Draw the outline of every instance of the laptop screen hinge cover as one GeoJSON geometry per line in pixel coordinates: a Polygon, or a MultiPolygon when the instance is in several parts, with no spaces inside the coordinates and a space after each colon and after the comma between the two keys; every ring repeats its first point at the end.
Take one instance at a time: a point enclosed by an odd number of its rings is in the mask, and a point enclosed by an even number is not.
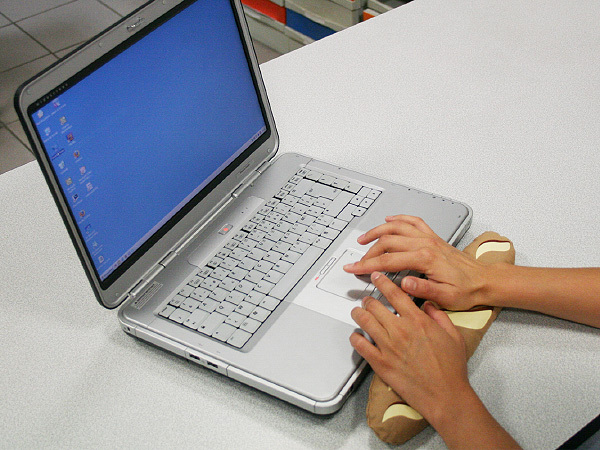
{"type": "Polygon", "coordinates": [[[270,160],[265,161],[247,177],[247,179],[237,187],[235,188],[231,194],[231,197],[238,198],[245,189],[249,186],[263,173],[269,168],[272,163],[270,160]]]}

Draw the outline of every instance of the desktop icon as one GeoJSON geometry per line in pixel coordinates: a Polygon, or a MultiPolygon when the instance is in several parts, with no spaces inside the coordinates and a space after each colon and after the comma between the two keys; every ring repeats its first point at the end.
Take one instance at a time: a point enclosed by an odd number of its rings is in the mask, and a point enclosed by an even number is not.
{"type": "Polygon", "coordinates": [[[76,193],[72,195],[72,198],[73,202],[77,202],[78,198],[79,200],[79,195],[76,193]]]}
{"type": "Polygon", "coordinates": [[[79,215],[81,218],[85,217],[86,213],[85,210],[81,210],[79,213],[79,215]]]}
{"type": "Polygon", "coordinates": [[[72,185],[73,181],[72,178],[68,177],[70,178],[65,179],[67,180],[65,181],[67,186],[68,186],[72,185]]]}
{"type": "Polygon", "coordinates": [[[44,129],[44,132],[46,136],[49,136],[51,133],[51,129],[52,128],[48,127],[44,129]]]}
{"type": "Polygon", "coordinates": [[[77,159],[81,156],[79,151],[77,149],[73,154],[74,158],[77,159]]]}
{"type": "Polygon", "coordinates": [[[87,167],[84,166],[80,167],[80,171],[81,175],[84,175],[86,172],[86,168],[87,167]]]}
{"type": "Polygon", "coordinates": [[[64,160],[62,161],[58,164],[58,166],[60,170],[64,170],[65,166],[65,164],[64,160]]]}
{"type": "Polygon", "coordinates": [[[69,142],[72,142],[74,139],[74,137],[72,133],[68,133],[66,137],[69,142]]]}
{"type": "Polygon", "coordinates": [[[67,122],[67,120],[65,116],[61,116],[59,120],[61,125],[65,125],[67,122]]]}
{"type": "Polygon", "coordinates": [[[41,110],[40,109],[37,113],[38,118],[40,119],[44,116],[44,112],[41,110]]]}

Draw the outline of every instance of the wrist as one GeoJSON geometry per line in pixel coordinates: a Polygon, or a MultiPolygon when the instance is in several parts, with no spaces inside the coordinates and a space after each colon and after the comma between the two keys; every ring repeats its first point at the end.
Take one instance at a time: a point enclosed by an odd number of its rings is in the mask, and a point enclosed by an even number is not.
{"type": "Polygon", "coordinates": [[[490,306],[501,307],[511,306],[507,303],[507,298],[510,298],[508,291],[515,278],[515,274],[516,266],[502,262],[492,264],[485,266],[483,276],[481,292],[483,300],[483,304],[490,306]]]}

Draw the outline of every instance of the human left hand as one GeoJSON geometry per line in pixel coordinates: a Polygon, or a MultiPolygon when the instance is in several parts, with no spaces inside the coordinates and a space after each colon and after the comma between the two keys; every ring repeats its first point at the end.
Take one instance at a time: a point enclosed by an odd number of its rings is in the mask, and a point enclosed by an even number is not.
{"type": "Polygon", "coordinates": [[[362,308],[355,308],[352,312],[352,319],[373,339],[374,345],[360,333],[353,333],[349,341],[359,354],[366,359],[380,378],[432,424],[453,409],[457,398],[466,393],[472,392],[467,375],[467,357],[463,339],[446,314],[429,302],[425,304],[423,310],[419,309],[409,297],[389,279],[379,272],[374,272],[371,277],[373,283],[380,290],[397,312],[396,316],[377,300],[371,297],[364,298],[362,308]]]}

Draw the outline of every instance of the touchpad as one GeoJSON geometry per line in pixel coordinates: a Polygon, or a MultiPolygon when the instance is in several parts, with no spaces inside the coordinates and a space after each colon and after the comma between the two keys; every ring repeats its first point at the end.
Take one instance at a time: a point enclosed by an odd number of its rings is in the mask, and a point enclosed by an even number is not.
{"type": "Polygon", "coordinates": [[[343,266],[360,260],[365,253],[352,249],[346,249],[339,259],[333,263],[332,267],[324,274],[316,286],[322,290],[353,301],[361,301],[365,295],[365,290],[370,283],[370,274],[357,276],[344,271],[343,266]]]}

